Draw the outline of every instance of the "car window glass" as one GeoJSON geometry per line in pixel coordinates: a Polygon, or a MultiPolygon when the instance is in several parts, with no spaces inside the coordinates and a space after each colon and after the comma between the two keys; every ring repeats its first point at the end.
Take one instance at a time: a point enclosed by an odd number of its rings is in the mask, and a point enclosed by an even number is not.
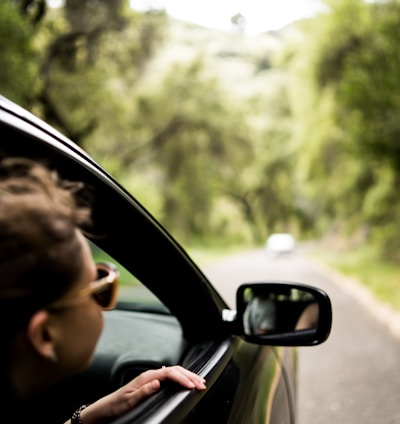
{"type": "Polygon", "coordinates": [[[117,308],[119,309],[142,310],[167,313],[169,311],[158,298],[137,278],[117,261],[98,246],[93,241],[88,240],[92,253],[95,262],[111,262],[116,265],[120,275],[119,284],[118,301],[117,308]]]}

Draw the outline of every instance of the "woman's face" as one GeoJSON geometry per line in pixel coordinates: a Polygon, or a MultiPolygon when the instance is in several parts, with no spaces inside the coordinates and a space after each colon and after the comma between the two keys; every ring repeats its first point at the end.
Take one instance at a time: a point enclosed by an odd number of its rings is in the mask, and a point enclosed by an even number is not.
{"type": "MultiPolygon", "coordinates": [[[[53,319],[57,320],[58,332],[55,351],[58,364],[62,368],[66,375],[80,371],[86,368],[91,362],[94,350],[103,328],[103,320],[102,309],[90,295],[72,300],[71,304],[61,310],[54,313],[53,319]]],[[[89,246],[83,235],[79,231],[78,236],[81,242],[82,249],[83,267],[82,274],[70,291],[74,292],[86,287],[93,281],[96,280],[97,272],[89,246]]]]}

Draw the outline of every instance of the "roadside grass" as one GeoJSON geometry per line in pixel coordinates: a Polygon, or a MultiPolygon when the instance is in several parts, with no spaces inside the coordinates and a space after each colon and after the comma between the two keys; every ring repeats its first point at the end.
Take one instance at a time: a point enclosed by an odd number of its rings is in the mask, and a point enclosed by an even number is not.
{"type": "Polygon", "coordinates": [[[242,252],[246,250],[257,248],[257,246],[251,245],[232,245],[228,244],[223,246],[221,245],[199,246],[201,245],[191,246],[186,246],[185,248],[190,257],[194,260],[195,263],[201,267],[209,265],[216,262],[221,259],[225,257],[233,254],[242,252]]]}
{"type": "Polygon", "coordinates": [[[346,276],[356,279],[361,284],[368,288],[373,295],[380,301],[386,303],[394,309],[400,311],[400,264],[386,262],[380,259],[372,247],[368,246],[352,250],[340,251],[330,251],[325,248],[321,249],[314,249],[309,252],[310,256],[322,262],[346,276]]]}

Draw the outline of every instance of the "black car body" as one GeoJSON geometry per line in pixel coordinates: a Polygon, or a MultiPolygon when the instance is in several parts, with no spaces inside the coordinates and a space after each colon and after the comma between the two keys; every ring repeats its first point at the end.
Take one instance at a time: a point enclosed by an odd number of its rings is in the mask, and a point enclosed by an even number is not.
{"type": "Polygon", "coordinates": [[[312,345],[321,343],[328,337],[331,325],[331,306],[328,296],[320,290],[302,285],[294,286],[289,283],[259,283],[238,289],[237,310],[230,310],[224,300],[182,248],[171,236],[120,184],[74,143],[43,122],[5,98],[0,96],[0,156],[22,156],[37,159],[57,168],[63,177],[83,182],[91,188],[95,237],[92,241],[94,254],[100,254],[117,263],[135,281],[130,290],[128,286],[121,288],[121,299],[116,310],[105,312],[105,328],[96,350],[92,366],[86,371],[52,388],[38,403],[38,408],[44,407],[55,422],[62,422],[70,417],[76,407],[91,402],[115,389],[146,369],[179,363],[207,379],[207,390],[203,392],[185,390],[173,384],[165,384],[160,391],[133,410],[116,420],[114,424],[137,423],[296,423],[296,350],[289,346],[312,345]],[[276,297],[284,292],[300,292],[305,303],[287,297],[279,305],[282,317],[298,316],[309,298],[318,306],[319,315],[315,324],[297,331],[293,322],[286,328],[277,323],[270,334],[246,333],[244,318],[249,301],[248,296],[256,293],[256,287],[263,295],[272,293],[276,297]]]}

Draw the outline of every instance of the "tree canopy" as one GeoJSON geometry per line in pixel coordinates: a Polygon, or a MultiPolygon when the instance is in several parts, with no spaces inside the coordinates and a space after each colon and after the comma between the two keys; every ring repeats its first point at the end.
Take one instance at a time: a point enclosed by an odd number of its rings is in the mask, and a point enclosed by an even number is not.
{"type": "MultiPolygon", "coordinates": [[[[344,239],[349,243],[373,243],[380,247],[383,256],[393,260],[400,256],[399,203],[397,194],[400,172],[400,125],[397,118],[400,107],[400,60],[397,53],[400,35],[400,5],[399,1],[369,2],[358,0],[327,0],[328,12],[296,23],[279,34],[262,34],[255,48],[244,42],[246,34],[238,30],[215,46],[215,34],[206,38],[203,29],[192,29],[199,39],[190,39],[188,31],[179,33],[181,50],[197,47],[195,55],[160,64],[171,46],[168,42],[177,24],[182,32],[190,29],[168,18],[164,10],[134,11],[127,0],[66,0],[60,8],[49,8],[46,1],[0,0],[0,92],[30,109],[87,150],[108,170],[122,181],[175,235],[186,243],[204,239],[262,242],[271,231],[288,231],[300,237],[319,237],[328,233],[344,239]],[[240,75],[235,80],[219,67],[223,60],[230,63],[229,70],[240,75]]],[[[241,14],[232,17],[232,24],[242,28],[245,22],[241,14]]]]}

